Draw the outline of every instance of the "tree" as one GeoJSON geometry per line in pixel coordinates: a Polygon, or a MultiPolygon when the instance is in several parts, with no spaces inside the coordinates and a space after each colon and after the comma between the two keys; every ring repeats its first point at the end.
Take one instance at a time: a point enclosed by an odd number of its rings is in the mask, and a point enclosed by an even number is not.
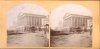
{"type": "Polygon", "coordinates": [[[82,32],[82,29],[79,27],[74,29],[77,30],[75,31],[79,33],[82,32]]]}
{"type": "Polygon", "coordinates": [[[31,29],[30,30],[33,32],[37,31],[35,30],[37,29],[33,26],[29,28],[31,29]]]}

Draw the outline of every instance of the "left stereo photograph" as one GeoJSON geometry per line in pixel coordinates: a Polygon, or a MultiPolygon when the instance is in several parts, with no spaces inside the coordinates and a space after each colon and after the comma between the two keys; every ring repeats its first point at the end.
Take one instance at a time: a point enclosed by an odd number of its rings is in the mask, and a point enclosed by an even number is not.
{"type": "Polygon", "coordinates": [[[49,28],[48,15],[49,15],[47,10],[44,8],[36,4],[22,4],[18,5],[9,9],[9,11],[7,13],[7,47],[48,47],[49,45],[49,28]]]}

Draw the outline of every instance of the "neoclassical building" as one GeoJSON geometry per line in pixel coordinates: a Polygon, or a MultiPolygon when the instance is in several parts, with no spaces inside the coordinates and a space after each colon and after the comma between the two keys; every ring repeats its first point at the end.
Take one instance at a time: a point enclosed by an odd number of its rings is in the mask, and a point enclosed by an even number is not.
{"type": "Polygon", "coordinates": [[[65,16],[63,18],[63,30],[66,31],[72,31],[70,30],[74,31],[75,28],[88,29],[92,26],[92,17],[88,16],[81,15],[75,14],[65,14],[65,16]]]}
{"type": "Polygon", "coordinates": [[[31,14],[31,13],[22,13],[18,15],[17,20],[19,21],[17,23],[18,24],[16,28],[17,30],[20,30],[20,31],[30,31],[30,27],[35,27],[37,30],[38,28],[43,28],[45,24],[45,25],[48,24],[48,20],[45,20],[45,19],[48,19],[47,16],[44,16],[45,15],[31,14]],[[44,23],[46,21],[46,23],[44,23]],[[44,20],[45,20],[45,21],[44,20]]]}

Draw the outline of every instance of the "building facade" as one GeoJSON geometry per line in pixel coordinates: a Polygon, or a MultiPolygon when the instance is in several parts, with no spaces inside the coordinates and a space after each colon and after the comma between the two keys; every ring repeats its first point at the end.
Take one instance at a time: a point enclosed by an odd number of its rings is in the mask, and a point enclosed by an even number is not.
{"type": "Polygon", "coordinates": [[[65,31],[69,31],[67,32],[71,31],[75,31],[75,29],[87,30],[92,24],[91,21],[92,23],[92,18],[89,16],[80,15],[74,14],[66,14],[63,18],[63,30],[65,31]]]}
{"type": "Polygon", "coordinates": [[[26,13],[22,13],[21,15],[20,13],[17,19],[19,21],[17,22],[18,26],[17,29],[23,32],[26,31],[31,31],[30,28],[37,30],[42,30],[42,27],[47,23],[43,24],[43,21],[44,23],[43,19],[47,19],[47,16],[34,14],[26,13]]]}

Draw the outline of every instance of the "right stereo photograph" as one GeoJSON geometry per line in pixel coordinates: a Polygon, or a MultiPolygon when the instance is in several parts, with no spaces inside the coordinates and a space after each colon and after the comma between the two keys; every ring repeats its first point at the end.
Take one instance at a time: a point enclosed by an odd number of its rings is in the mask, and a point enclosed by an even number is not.
{"type": "Polygon", "coordinates": [[[51,40],[50,38],[50,44],[51,42],[50,46],[53,47],[92,47],[92,26],[93,28],[92,21],[92,12],[86,7],[82,5],[78,4],[64,4],[60,6],[59,6],[53,10],[51,11],[50,24],[51,24],[50,27],[50,34],[51,32],[50,36],[51,40]]]}

